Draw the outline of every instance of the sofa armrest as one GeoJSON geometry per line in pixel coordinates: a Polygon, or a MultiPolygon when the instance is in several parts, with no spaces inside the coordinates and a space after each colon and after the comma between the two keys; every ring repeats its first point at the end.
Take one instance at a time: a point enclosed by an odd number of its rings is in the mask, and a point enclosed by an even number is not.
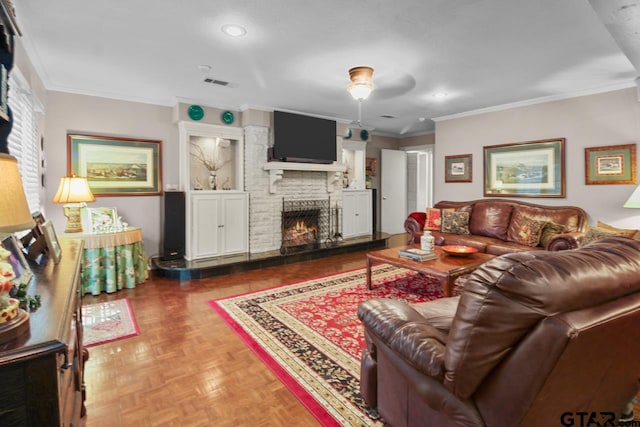
{"type": "Polygon", "coordinates": [[[428,323],[424,317],[404,302],[388,299],[373,299],[361,303],[358,308],[358,316],[364,325],[367,333],[375,337],[382,342],[403,361],[425,375],[441,381],[444,376],[444,359],[446,336],[428,323]]]}
{"type": "Polygon", "coordinates": [[[570,232],[568,233],[563,233],[555,235],[551,238],[550,238],[545,247],[546,250],[551,251],[555,251],[571,249],[575,249],[580,247],[580,242],[585,233],[579,232],[570,232]]]}
{"type": "Polygon", "coordinates": [[[419,243],[423,230],[424,225],[424,221],[426,217],[426,214],[421,214],[425,217],[420,221],[421,218],[420,213],[411,213],[406,219],[404,223],[405,232],[409,233],[408,244],[419,243]]]}

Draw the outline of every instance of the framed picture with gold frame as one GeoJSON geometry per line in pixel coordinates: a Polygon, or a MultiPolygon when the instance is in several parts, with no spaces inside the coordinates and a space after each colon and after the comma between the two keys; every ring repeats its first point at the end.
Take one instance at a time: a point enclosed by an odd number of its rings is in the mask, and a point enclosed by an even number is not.
{"type": "Polygon", "coordinates": [[[636,144],[627,144],[625,145],[619,145],[596,147],[585,148],[585,185],[637,184],[636,144]]]}

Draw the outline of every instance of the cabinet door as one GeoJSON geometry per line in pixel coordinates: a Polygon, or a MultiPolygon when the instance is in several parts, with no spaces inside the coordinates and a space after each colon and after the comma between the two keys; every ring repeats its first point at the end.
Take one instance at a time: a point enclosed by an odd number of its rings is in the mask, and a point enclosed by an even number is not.
{"type": "Polygon", "coordinates": [[[348,238],[356,235],[356,198],[354,192],[343,192],[343,198],[342,213],[343,221],[342,234],[344,238],[348,238]]]}
{"type": "Polygon", "coordinates": [[[363,191],[355,194],[355,200],[356,211],[354,220],[355,222],[355,231],[357,235],[363,235],[370,234],[372,222],[371,217],[371,191],[363,191]]]}
{"type": "Polygon", "coordinates": [[[199,258],[219,255],[220,252],[219,233],[220,220],[219,216],[221,199],[219,197],[203,196],[194,196],[192,199],[192,220],[191,227],[193,258],[199,258]]]}
{"type": "Polygon", "coordinates": [[[246,252],[247,248],[247,233],[248,215],[247,198],[246,194],[224,195],[222,210],[222,220],[219,228],[222,234],[222,244],[224,254],[229,254],[246,252]]]}

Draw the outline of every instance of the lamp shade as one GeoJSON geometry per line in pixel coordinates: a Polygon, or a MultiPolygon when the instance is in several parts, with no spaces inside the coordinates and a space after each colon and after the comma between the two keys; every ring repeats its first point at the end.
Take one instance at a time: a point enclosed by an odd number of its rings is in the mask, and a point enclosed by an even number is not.
{"type": "Polygon", "coordinates": [[[0,232],[8,233],[26,230],[32,228],[35,224],[29,209],[18,168],[17,160],[8,154],[0,153],[0,177],[2,177],[2,183],[0,186],[0,232]]]}
{"type": "Polygon", "coordinates": [[[640,208],[640,186],[638,186],[631,195],[628,200],[627,200],[623,206],[625,208],[640,208]]]}
{"type": "Polygon", "coordinates": [[[62,177],[57,191],[53,199],[53,203],[60,203],[64,204],[69,203],[74,203],[91,202],[95,201],[95,197],[90,189],[86,178],[73,176],[62,177]]]}
{"type": "Polygon", "coordinates": [[[373,78],[373,68],[366,66],[357,66],[359,67],[354,67],[349,70],[349,74],[351,82],[347,89],[354,99],[359,100],[363,100],[367,98],[374,89],[372,78],[373,78]]]}

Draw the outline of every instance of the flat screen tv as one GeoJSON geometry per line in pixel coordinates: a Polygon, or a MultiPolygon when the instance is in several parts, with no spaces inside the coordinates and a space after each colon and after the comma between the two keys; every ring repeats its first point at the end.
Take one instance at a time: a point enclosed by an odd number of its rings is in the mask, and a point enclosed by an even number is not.
{"type": "Polygon", "coordinates": [[[337,159],[336,146],[336,121],[280,111],[274,111],[274,144],[270,160],[277,161],[331,164],[337,159]]]}

